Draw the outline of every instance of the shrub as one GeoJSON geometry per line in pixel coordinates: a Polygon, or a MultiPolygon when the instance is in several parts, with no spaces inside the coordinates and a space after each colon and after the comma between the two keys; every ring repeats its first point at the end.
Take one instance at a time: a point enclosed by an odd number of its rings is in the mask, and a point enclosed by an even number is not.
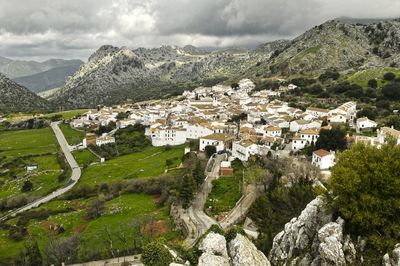
{"type": "Polygon", "coordinates": [[[396,75],[395,74],[391,72],[386,72],[388,73],[385,73],[383,77],[385,79],[383,80],[391,81],[395,79],[396,77],[396,75]]]}
{"type": "Polygon", "coordinates": [[[144,265],[149,266],[167,266],[173,261],[173,257],[169,251],[164,245],[163,241],[155,241],[146,245],[143,249],[141,260],[144,265]]]}
{"type": "Polygon", "coordinates": [[[347,230],[354,236],[361,235],[367,242],[367,248],[379,254],[383,254],[400,241],[399,227],[400,221],[400,196],[398,188],[400,176],[400,147],[396,145],[392,140],[389,144],[385,145],[379,149],[372,146],[356,145],[338,156],[336,166],[333,168],[330,183],[333,194],[331,199],[333,208],[346,220],[347,230]]]}
{"type": "Polygon", "coordinates": [[[33,189],[33,185],[31,181],[30,180],[26,180],[23,185],[21,189],[21,192],[28,192],[32,190],[33,189]]]}
{"type": "Polygon", "coordinates": [[[86,212],[88,218],[93,219],[100,217],[105,211],[105,201],[101,199],[96,199],[91,202],[91,203],[87,205],[86,212]]]}
{"type": "Polygon", "coordinates": [[[205,152],[208,158],[209,157],[210,157],[217,152],[216,149],[216,147],[212,145],[207,145],[205,148],[205,152]]]}
{"type": "Polygon", "coordinates": [[[368,81],[368,86],[371,88],[377,88],[378,84],[377,80],[376,79],[372,79],[368,81]]]}

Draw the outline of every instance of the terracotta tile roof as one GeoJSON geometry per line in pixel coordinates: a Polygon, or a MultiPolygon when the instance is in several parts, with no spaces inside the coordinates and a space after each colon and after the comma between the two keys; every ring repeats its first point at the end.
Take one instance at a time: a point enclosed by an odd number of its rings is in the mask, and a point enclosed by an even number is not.
{"type": "Polygon", "coordinates": [[[313,152],[313,154],[317,155],[319,157],[324,157],[330,155],[331,153],[323,149],[319,149],[319,150],[313,152]]]}

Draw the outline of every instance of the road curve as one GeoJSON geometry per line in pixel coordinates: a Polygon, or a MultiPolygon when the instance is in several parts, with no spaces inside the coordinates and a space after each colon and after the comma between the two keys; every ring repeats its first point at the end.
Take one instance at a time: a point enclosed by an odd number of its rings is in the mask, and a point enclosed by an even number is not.
{"type": "Polygon", "coordinates": [[[25,211],[35,208],[44,203],[46,203],[72,189],[76,183],[77,183],[81,176],[81,170],[79,166],[72,155],[68,144],[61,130],[58,125],[61,122],[52,122],[51,127],[55,134],[58,142],[65,157],[72,170],[71,178],[69,182],[66,186],[55,191],[48,195],[43,197],[20,208],[12,211],[1,217],[0,221],[3,221],[10,217],[14,216],[25,211]]]}

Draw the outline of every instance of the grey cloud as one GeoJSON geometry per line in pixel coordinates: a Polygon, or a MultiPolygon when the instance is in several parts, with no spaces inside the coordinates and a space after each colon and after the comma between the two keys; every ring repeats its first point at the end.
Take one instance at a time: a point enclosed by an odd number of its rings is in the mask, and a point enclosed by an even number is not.
{"type": "Polygon", "coordinates": [[[313,26],[333,18],[343,16],[366,17],[397,17],[400,12],[400,1],[392,0],[268,0],[106,0],[0,0],[0,55],[21,58],[42,58],[57,57],[86,59],[95,49],[104,44],[134,47],[142,46],[147,47],[159,46],[163,44],[210,46],[252,45],[280,38],[292,38],[313,26]]]}

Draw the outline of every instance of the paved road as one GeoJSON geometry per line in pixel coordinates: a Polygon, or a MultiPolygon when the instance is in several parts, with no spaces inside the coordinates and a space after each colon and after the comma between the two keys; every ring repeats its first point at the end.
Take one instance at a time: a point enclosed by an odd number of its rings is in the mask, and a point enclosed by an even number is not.
{"type": "Polygon", "coordinates": [[[0,221],[3,221],[10,217],[12,217],[19,213],[35,208],[44,203],[48,202],[53,199],[63,194],[71,189],[78,181],[81,176],[81,170],[79,166],[72,155],[68,144],[62,132],[58,126],[59,122],[54,122],[50,124],[55,134],[59,144],[64,154],[66,159],[72,170],[71,180],[69,182],[66,186],[57,190],[46,196],[41,198],[18,209],[12,211],[8,213],[4,216],[0,218],[0,221]]]}
{"type": "Polygon", "coordinates": [[[221,161],[224,159],[224,155],[215,155],[212,165],[208,166],[210,170],[207,175],[200,191],[195,197],[191,205],[188,209],[187,214],[191,223],[195,226],[196,230],[193,234],[189,234],[187,240],[186,238],[186,242],[190,247],[196,242],[198,238],[202,235],[214,224],[218,225],[217,221],[204,213],[204,207],[209,194],[212,189],[212,181],[216,179],[218,176],[221,161]]]}

